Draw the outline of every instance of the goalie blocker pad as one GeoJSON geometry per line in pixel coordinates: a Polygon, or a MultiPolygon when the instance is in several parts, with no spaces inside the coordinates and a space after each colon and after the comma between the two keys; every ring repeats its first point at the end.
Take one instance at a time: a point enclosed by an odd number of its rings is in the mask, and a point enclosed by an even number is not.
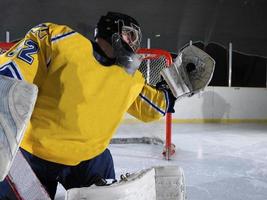
{"type": "Polygon", "coordinates": [[[0,181],[3,181],[9,171],[11,166],[19,147],[20,143],[22,139],[27,125],[30,119],[34,106],[37,96],[37,86],[18,80],[10,78],[0,75],[0,97],[1,95],[0,104],[0,181]]]}
{"type": "Polygon", "coordinates": [[[67,190],[65,200],[88,200],[92,199],[105,200],[115,200],[113,199],[125,200],[186,200],[185,190],[184,175],[183,171],[180,167],[176,166],[163,166],[161,167],[154,167],[147,169],[131,174],[126,175],[123,179],[118,182],[108,186],[95,186],[80,188],[75,188],[67,190]]]}
{"type": "Polygon", "coordinates": [[[214,72],[215,67],[215,63],[214,59],[205,52],[198,48],[192,45],[190,45],[182,50],[178,55],[174,63],[168,68],[164,68],[161,72],[162,76],[167,83],[175,97],[178,98],[185,96],[190,96],[204,89],[210,82],[214,72]]]}

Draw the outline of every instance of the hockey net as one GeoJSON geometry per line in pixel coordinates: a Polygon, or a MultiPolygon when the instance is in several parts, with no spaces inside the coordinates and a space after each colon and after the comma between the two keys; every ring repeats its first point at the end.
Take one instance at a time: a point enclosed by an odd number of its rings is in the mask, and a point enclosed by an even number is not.
{"type": "MultiPolygon", "coordinates": [[[[152,86],[156,86],[162,79],[160,72],[163,68],[169,67],[172,63],[172,58],[170,53],[164,50],[158,49],[151,49],[141,48],[138,52],[142,58],[142,62],[139,68],[139,70],[143,75],[147,83],[152,86]]],[[[165,134],[163,133],[161,134],[165,135],[165,138],[163,136],[163,142],[161,139],[162,137],[154,137],[150,135],[148,137],[136,138],[114,138],[111,143],[135,143],[158,144],[165,144],[163,154],[169,161],[171,155],[174,154],[174,145],[172,145],[172,129],[171,131],[172,123],[172,117],[171,113],[167,113],[166,115],[165,130],[165,134]]]]}

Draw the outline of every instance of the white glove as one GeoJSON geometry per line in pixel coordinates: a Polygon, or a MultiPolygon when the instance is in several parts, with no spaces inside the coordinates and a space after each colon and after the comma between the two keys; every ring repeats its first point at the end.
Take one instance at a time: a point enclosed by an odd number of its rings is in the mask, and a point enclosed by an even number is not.
{"type": "Polygon", "coordinates": [[[213,58],[212,58],[206,53],[200,49],[192,45],[190,45],[182,50],[178,55],[174,63],[168,68],[164,68],[161,72],[161,74],[169,86],[174,96],[178,98],[185,96],[191,96],[196,93],[202,90],[208,85],[212,78],[215,67],[215,62],[213,58]]]}

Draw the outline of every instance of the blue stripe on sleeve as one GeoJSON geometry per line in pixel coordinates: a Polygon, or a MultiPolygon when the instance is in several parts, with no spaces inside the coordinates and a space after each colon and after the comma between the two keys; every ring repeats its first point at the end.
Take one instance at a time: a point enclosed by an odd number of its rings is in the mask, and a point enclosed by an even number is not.
{"type": "Polygon", "coordinates": [[[153,104],[153,102],[151,102],[148,98],[141,94],[139,94],[140,97],[151,106],[156,110],[162,114],[163,115],[165,115],[165,111],[161,110],[157,105],[153,104]]]}
{"type": "Polygon", "coordinates": [[[169,97],[169,95],[167,91],[166,90],[162,90],[164,93],[166,101],[166,113],[169,107],[170,102],[169,97]]]}
{"type": "Polygon", "coordinates": [[[51,42],[54,42],[60,39],[64,39],[63,38],[71,35],[77,33],[74,31],[73,31],[60,35],[56,36],[52,38],[51,37],[51,42]]]}

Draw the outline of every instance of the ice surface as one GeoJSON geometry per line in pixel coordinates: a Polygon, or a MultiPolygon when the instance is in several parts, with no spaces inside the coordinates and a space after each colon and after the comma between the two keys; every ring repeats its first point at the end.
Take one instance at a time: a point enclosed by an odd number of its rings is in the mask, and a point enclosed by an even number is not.
{"type": "MultiPolygon", "coordinates": [[[[173,141],[176,146],[176,154],[171,161],[164,160],[161,154],[163,146],[159,145],[135,144],[121,144],[111,145],[110,149],[113,155],[117,177],[128,172],[133,172],[153,166],[164,165],[179,165],[184,169],[187,193],[188,200],[261,200],[267,199],[267,125],[259,124],[173,124],[173,141]]],[[[123,124],[119,129],[116,137],[133,137],[150,135],[164,137],[164,125],[161,123],[143,124],[139,123],[123,124]]],[[[56,200],[64,199],[64,189],[59,187],[56,200]]]]}

